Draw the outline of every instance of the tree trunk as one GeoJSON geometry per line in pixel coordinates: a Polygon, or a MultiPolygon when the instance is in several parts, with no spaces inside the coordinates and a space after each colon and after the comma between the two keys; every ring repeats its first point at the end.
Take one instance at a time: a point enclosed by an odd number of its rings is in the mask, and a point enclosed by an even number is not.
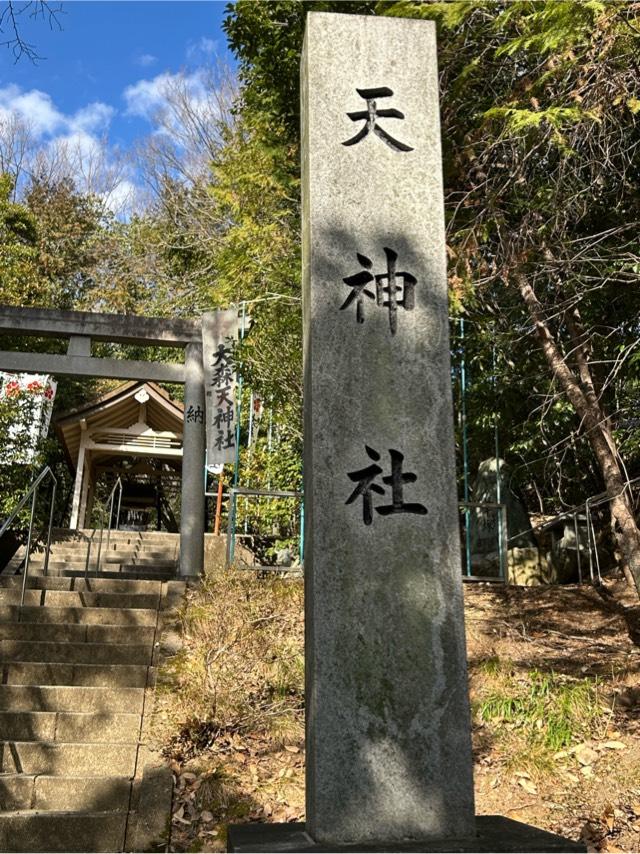
{"type": "Polygon", "coordinates": [[[543,308],[532,286],[522,277],[518,282],[520,292],[532,320],[544,354],[554,376],[559,382],[579,417],[594,454],[608,494],[611,499],[610,505],[615,534],[622,556],[632,575],[638,595],[640,596],[640,530],[635,520],[628,494],[625,490],[626,481],[609,424],[596,393],[588,361],[588,350],[586,337],[575,311],[569,326],[573,336],[573,349],[571,354],[577,365],[577,375],[572,369],[553,336],[545,317],[543,308]]]}

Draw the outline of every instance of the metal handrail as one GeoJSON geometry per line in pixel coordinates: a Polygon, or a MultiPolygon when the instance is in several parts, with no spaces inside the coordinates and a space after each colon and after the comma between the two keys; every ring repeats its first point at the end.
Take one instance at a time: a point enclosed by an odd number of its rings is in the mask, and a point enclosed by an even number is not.
{"type": "Polygon", "coordinates": [[[23,608],[29,568],[33,525],[38,488],[46,477],[50,476],[53,482],[50,505],[47,540],[43,570],[45,577],[48,573],[53,517],[55,505],[55,499],[58,482],[51,468],[47,465],[32,483],[27,492],[20,501],[17,506],[0,528],[0,536],[1,538],[31,497],[32,498],[24,569],[20,604],[23,608]]]}
{"type": "MultiPolygon", "coordinates": [[[[108,497],[100,509],[100,514],[101,524],[98,545],[98,553],[96,563],[96,571],[101,572],[102,552],[102,543],[104,528],[105,527],[104,520],[106,505],[109,504],[109,521],[107,531],[106,551],[109,551],[110,538],[112,526],[113,512],[116,491],[118,491],[118,498],[115,529],[118,529],[121,506],[123,487],[121,478],[118,477],[108,497]]],[[[91,545],[91,541],[89,541],[85,573],[85,577],[88,577],[89,561],[89,556],[91,545]]]]}

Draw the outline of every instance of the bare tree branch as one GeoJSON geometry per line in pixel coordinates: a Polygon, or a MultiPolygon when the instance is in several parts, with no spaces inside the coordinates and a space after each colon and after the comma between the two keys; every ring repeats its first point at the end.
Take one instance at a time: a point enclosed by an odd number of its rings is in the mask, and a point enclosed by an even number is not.
{"type": "Polygon", "coordinates": [[[0,35],[5,36],[4,41],[0,41],[0,46],[6,47],[12,54],[16,63],[24,56],[35,65],[44,58],[38,54],[36,46],[23,36],[23,25],[25,17],[35,20],[47,21],[50,29],[62,29],[59,17],[63,13],[62,2],[53,4],[43,0],[26,0],[26,2],[18,3],[14,0],[6,0],[0,8],[0,35]]]}

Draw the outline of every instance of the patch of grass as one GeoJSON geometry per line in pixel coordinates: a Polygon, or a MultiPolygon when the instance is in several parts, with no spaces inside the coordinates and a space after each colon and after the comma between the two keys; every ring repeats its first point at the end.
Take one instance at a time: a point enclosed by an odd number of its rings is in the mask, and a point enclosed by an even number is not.
{"type": "Polygon", "coordinates": [[[497,655],[493,655],[485,658],[480,661],[477,666],[478,670],[485,675],[490,676],[495,676],[507,672],[510,667],[510,662],[506,662],[497,655]]]}
{"type": "Polygon", "coordinates": [[[214,744],[223,733],[263,733],[276,742],[295,741],[302,738],[304,700],[303,581],[276,578],[258,579],[254,574],[231,568],[218,570],[207,575],[196,589],[189,591],[179,614],[183,639],[182,649],[163,664],[158,677],[158,713],[155,717],[168,754],[182,761],[199,755],[214,744]]]}
{"type": "Polygon", "coordinates": [[[553,757],[553,752],[546,746],[537,744],[528,744],[514,745],[506,757],[505,768],[511,771],[527,772],[534,778],[540,779],[557,771],[557,764],[553,757]]]}
{"type": "Polygon", "coordinates": [[[598,680],[589,678],[577,679],[561,676],[553,672],[543,673],[537,670],[530,671],[518,679],[498,661],[488,660],[488,666],[483,667],[485,675],[490,677],[482,687],[473,705],[476,716],[483,722],[494,726],[505,725],[510,732],[516,732],[528,749],[538,748],[542,751],[558,751],[568,746],[574,741],[591,737],[600,727],[606,715],[606,708],[600,695],[598,680]]]}

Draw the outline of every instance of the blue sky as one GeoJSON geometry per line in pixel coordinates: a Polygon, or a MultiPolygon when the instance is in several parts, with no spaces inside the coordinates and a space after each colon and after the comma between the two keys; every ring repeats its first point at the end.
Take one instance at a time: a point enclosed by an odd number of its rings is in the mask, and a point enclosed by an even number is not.
{"type": "Polygon", "coordinates": [[[76,139],[86,146],[94,139],[108,137],[109,145],[126,149],[154,129],[149,119],[161,100],[163,86],[176,74],[182,73],[196,92],[201,87],[203,68],[222,60],[235,67],[221,27],[226,3],[213,1],[170,0],[166,2],[130,0],[88,2],[64,2],[59,17],[62,30],[43,21],[20,20],[22,37],[33,44],[43,59],[34,65],[25,55],[16,63],[7,48],[0,49],[0,120],[13,113],[28,121],[40,144],[45,145],[56,139],[76,139]]]}

